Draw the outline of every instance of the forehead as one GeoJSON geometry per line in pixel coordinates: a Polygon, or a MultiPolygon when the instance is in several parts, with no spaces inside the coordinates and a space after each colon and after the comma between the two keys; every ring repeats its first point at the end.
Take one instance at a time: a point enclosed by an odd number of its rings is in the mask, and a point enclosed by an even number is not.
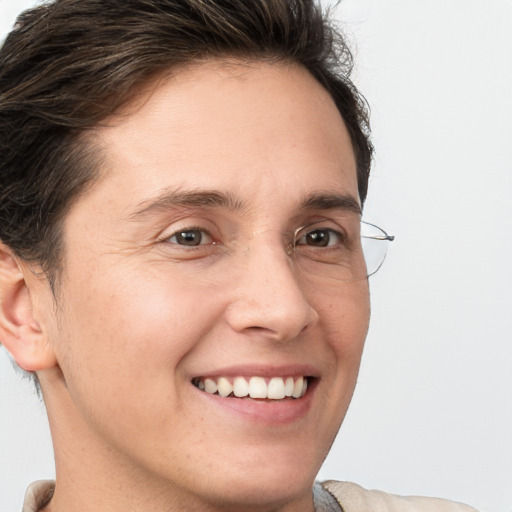
{"type": "Polygon", "coordinates": [[[305,69],[295,64],[284,63],[208,61],[189,66],[176,73],[156,78],[135,100],[97,131],[105,157],[103,166],[104,178],[98,188],[105,186],[105,199],[113,203],[112,192],[124,200],[133,199],[131,207],[170,188],[174,190],[196,188],[226,191],[237,198],[257,191],[280,192],[284,198],[295,194],[302,199],[312,193],[328,192],[352,193],[357,200],[356,164],[350,138],[338,110],[329,94],[305,69]]]}

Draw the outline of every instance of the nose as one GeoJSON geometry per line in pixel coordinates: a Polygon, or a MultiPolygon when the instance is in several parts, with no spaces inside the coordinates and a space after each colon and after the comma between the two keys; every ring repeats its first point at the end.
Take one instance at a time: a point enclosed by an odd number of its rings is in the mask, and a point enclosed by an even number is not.
{"type": "Polygon", "coordinates": [[[243,259],[244,262],[240,272],[238,273],[233,297],[226,311],[227,321],[235,331],[258,335],[275,341],[285,341],[292,340],[298,336],[308,327],[313,325],[318,319],[318,313],[308,300],[295,273],[291,262],[284,248],[279,244],[255,245],[248,249],[243,259]]]}

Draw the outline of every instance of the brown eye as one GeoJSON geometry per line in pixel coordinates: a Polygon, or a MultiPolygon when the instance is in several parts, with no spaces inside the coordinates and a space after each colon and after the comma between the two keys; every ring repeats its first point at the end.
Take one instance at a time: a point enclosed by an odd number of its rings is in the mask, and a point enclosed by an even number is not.
{"type": "Polygon", "coordinates": [[[335,245],[340,243],[341,239],[341,235],[337,232],[331,229],[315,229],[307,232],[302,235],[297,242],[297,245],[305,245],[313,247],[327,247],[335,245]]]}
{"type": "Polygon", "coordinates": [[[198,246],[204,243],[208,243],[208,235],[203,231],[199,229],[190,229],[186,230],[180,231],[168,238],[168,242],[184,246],[198,246]]]}
{"type": "Polygon", "coordinates": [[[320,230],[316,230],[306,234],[306,244],[320,247],[324,247],[329,245],[330,236],[329,232],[320,230]]]}

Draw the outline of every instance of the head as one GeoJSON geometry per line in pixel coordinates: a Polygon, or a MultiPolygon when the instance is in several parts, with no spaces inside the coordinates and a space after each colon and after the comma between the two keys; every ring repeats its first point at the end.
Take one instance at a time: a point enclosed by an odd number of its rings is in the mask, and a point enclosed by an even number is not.
{"type": "Polygon", "coordinates": [[[350,81],[351,57],[342,40],[314,4],[305,0],[204,1],[194,0],[60,0],[22,14],[0,53],[0,231],[3,277],[1,339],[21,367],[40,376],[55,441],[57,466],[73,467],[68,454],[86,449],[107,473],[109,458],[128,475],[158,491],[163,484],[192,505],[209,502],[225,510],[245,499],[242,510],[266,500],[276,505],[302,501],[344,417],[353,391],[369,318],[367,280],[345,280],[306,270],[289,251],[291,238],[296,250],[309,235],[303,226],[316,226],[335,239],[336,228],[358,237],[360,211],[366,196],[371,153],[365,104],[350,81]],[[222,396],[237,381],[243,395],[245,383],[281,394],[283,386],[295,386],[296,399],[254,401],[222,396]],[[82,433],[88,445],[66,441],[71,428],[82,433]],[[275,481],[284,472],[292,479],[285,492],[275,481]],[[311,390],[299,389],[305,376],[311,390]],[[197,484],[200,471],[208,475],[197,484]]]}

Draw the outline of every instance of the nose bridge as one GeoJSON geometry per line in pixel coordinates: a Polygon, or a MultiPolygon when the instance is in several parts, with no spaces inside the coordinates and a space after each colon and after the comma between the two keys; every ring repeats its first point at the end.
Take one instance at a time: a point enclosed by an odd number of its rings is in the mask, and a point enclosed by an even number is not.
{"type": "Polygon", "coordinates": [[[265,332],[267,336],[277,340],[285,340],[292,339],[298,335],[309,325],[317,320],[317,312],[310,303],[295,272],[282,237],[279,233],[261,232],[254,236],[251,241],[243,250],[243,265],[237,277],[236,292],[228,310],[228,320],[233,329],[239,332],[246,330],[265,332]]]}

